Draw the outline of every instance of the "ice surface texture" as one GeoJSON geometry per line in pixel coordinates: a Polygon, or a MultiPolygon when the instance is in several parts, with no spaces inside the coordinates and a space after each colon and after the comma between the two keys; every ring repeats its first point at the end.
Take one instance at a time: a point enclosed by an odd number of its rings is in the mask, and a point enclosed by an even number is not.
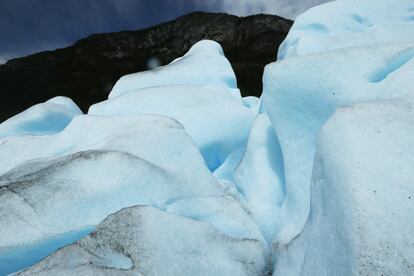
{"type": "Polygon", "coordinates": [[[378,0],[374,1],[366,0],[340,0],[327,3],[310,9],[298,17],[284,42],[282,44],[279,49],[278,56],[279,60],[290,57],[341,48],[346,48],[358,46],[403,42],[414,42],[414,17],[413,2],[410,0],[398,0],[394,1],[386,0],[378,0]]]}

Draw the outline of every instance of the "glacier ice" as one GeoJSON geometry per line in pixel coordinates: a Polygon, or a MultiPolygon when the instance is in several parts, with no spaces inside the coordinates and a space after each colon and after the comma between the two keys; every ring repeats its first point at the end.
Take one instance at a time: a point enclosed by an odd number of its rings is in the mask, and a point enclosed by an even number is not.
{"type": "Polygon", "coordinates": [[[136,73],[124,76],[116,83],[109,95],[109,99],[126,93],[144,88],[161,86],[182,85],[198,86],[209,85],[216,85],[231,88],[233,93],[238,93],[236,78],[231,65],[224,55],[222,48],[219,43],[209,40],[202,40],[192,46],[190,50],[182,57],[177,59],[165,66],[158,67],[154,70],[136,73]]]}
{"type": "Polygon", "coordinates": [[[414,267],[413,231],[414,125],[414,96],[412,88],[414,74],[413,5],[407,0],[396,1],[340,0],[316,7],[299,16],[279,52],[279,60],[264,69],[264,92],[261,98],[241,97],[234,74],[219,44],[211,41],[200,41],[185,56],[154,70],[128,75],[119,80],[106,101],[91,106],[88,115],[75,114],[61,128],[46,132],[36,126],[38,121],[50,128],[51,121],[32,115],[50,113],[36,106],[3,125],[26,131],[15,134],[8,133],[0,138],[0,269],[9,252],[26,252],[61,235],[99,224],[96,231],[71,245],[66,246],[26,270],[22,274],[145,274],[291,275],[411,275],[414,267]],[[19,126],[27,123],[34,128],[29,131],[19,126]]]}
{"type": "Polygon", "coordinates": [[[145,114],[157,114],[167,116],[180,122],[199,148],[209,168],[214,170],[221,165],[230,153],[237,148],[244,146],[252,123],[254,119],[254,111],[244,105],[241,99],[236,99],[231,95],[232,91],[226,87],[209,85],[203,86],[181,86],[162,86],[142,89],[126,93],[108,100],[91,106],[88,113],[92,115],[107,116],[135,116],[145,114]]]}
{"type": "Polygon", "coordinates": [[[317,135],[320,129],[338,107],[354,103],[400,97],[409,92],[407,88],[411,86],[414,69],[414,59],[395,67],[393,62],[408,54],[414,53],[414,44],[397,44],[374,45],[341,49],[314,54],[288,58],[267,66],[264,75],[264,86],[263,103],[278,137],[283,154],[286,195],[282,206],[277,216],[281,227],[275,238],[278,242],[287,244],[300,232],[304,225],[309,211],[309,186],[312,173],[313,160],[317,135]],[[380,81],[372,81],[374,76],[382,76],[380,81]]]}
{"type": "Polygon", "coordinates": [[[374,2],[370,0],[340,0],[330,2],[310,9],[298,17],[295,21],[287,37],[281,45],[279,49],[278,56],[279,60],[290,57],[322,52],[334,49],[402,42],[414,42],[414,15],[413,4],[411,0],[399,0],[395,1],[387,0],[377,0],[374,2]]]}
{"type": "Polygon", "coordinates": [[[75,243],[59,250],[39,263],[17,275],[65,275],[69,274],[92,275],[165,275],[214,275],[265,275],[268,271],[268,255],[263,244],[257,240],[233,238],[223,234],[209,224],[205,222],[185,218],[146,206],[137,206],[124,209],[110,216],[98,225],[95,232],[75,243]]]}
{"type": "Polygon", "coordinates": [[[33,106],[0,124],[0,138],[11,136],[36,135],[40,135],[53,134],[61,131],[68,125],[75,116],[83,114],[77,105],[69,98],[60,96],[51,99],[45,102],[33,106]]]}
{"type": "MultiPolygon", "coordinates": [[[[337,110],[322,129],[318,140],[311,189],[311,212],[305,228],[298,238],[293,241],[290,251],[280,258],[288,258],[296,260],[296,267],[300,270],[294,275],[411,275],[414,270],[414,254],[413,247],[414,215],[412,211],[414,196],[414,151],[412,146],[414,142],[414,97],[388,101],[352,105],[337,110]]],[[[285,275],[287,271],[292,271],[292,262],[279,261],[279,265],[275,271],[275,275],[285,275]]]]}

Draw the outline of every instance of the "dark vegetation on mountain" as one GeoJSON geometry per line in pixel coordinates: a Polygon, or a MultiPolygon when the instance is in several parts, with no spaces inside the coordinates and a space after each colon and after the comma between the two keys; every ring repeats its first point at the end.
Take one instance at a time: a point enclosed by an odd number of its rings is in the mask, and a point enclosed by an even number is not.
{"type": "Polygon", "coordinates": [[[0,66],[0,122],[37,103],[42,102],[58,95],[69,96],[85,111],[92,104],[106,99],[109,92],[117,80],[123,75],[148,69],[148,61],[155,58],[163,65],[184,54],[196,42],[203,39],[210,39],[218,42],[223,46],[226,56],[230,61],[236,74],[239,88],[244,96],[250,95],[259,96],[262,90],[262,74],[265,65],[276,60],[278,46],[283,41],[292,25],[292,21],[273,15],[257,15],[246,17],[240,17],[224,14],[196,12],[180,17],[173,21],[167,22],[144,30],[99,34],[92,35],[77,42],[72,46],[66,48],[43,52],[21,58],[14,59],[0,66]]]}

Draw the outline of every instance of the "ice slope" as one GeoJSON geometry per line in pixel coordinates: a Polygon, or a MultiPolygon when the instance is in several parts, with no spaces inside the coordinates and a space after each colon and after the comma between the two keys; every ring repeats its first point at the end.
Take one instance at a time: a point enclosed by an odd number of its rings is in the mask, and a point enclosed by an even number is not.
{"type": "Polygon", "coordinates": [[[17,275],[66,275],[70,274],[89,275],[231,275],[265,275],[268,271],[267,261],[269,257],[263,244],[256,240],[233,238],[223,234],[206,222],[188,219],[153,208],[144,206],[137,206],[124,209],[110,216],[99,224],[96,231],[74,244],[59,250],[39,263],[17,275]]]}
{"type": "Polygon", "coordinates": [[[183,85],[197,86],[210,85],[215,85],[227,87],[232,89],[236,96],[239,94],[236,78],[231,65],[224,55],[222,48],[219,43],[209,40],[202,40],[192,46],[190,50],[182,57],[175,60],[166,66],[162,66],[150,71],[141,72],[123,76],[115,85],[109,95],[109,99],[132,91],[144,88],[160,86],[183,85]]]}
{"type": "Polygon", "coordinates": [[[279,48],[278,56],[278,60],[290,57],[341,48],[345,48],[357,46],[403,42],[414,42],[414,5],[412,0],[399,0],[395,1],[389,0],[340,0],[331,2],[312,8],[299,16],[296,20],[287,37],[279,48]]]}
{"type": "MultiPolygon", "coordinates": [[[[296,250],[289,252],[291,258],[297,260],[298,256],[304,255],[303,262],[296,265],[302,269],[299,275],[412,275],[414,268],[414,239],[412,234],[414,230],[414,213],[412,212],[414,204],[414,148],[414,97],[389,101],[361,104],[339,109],[329,120],[322,130],[319,137],[311,186],[312,194],[311,213],[302,237],[294,241],[296,250]]],[[[275,274],[282,275],[287,271],[291,271],[291,264],[284,263],[275,274]]]]}
{"type": "Polygon", "coordinates": [[[34,135],[43,135],[56,133],[61,131],[70,123],[74,116],[83,114],[77,105],[69,98],[59,96],[42,103],[35,105],[20,113],[0,124],[0,138],[11,136],[34,135]]]}
{"type": "Polygon", "coordinates": [[[270,120],[266,114],[262,113],[257,116],[251,129],[246,147],[235,150],[223,164],[214,173],[214,175],[226,189],[228,193],[236,197],[249,213],[261,230],[266,240],[270,244],[274,235],[278,229],[277,225],[276,216],[285,196],[284,185],[283,159],[278,141],[271,124],[270,120]]]}
{"type": "Polygon", "coordinates": [[[250,127],[254,119],[254,107],[246,107],[240,99],[235,99],[231,94],[231,90],[225,87],[208,85],[206,86],[162,86],[142,89],[127,93],[100,103],[91,106],[88,113],[93,115],[106,116],[135,116],[145,114],[158,114],[170,117],[180,122],[199,148],[208,166],[212,171],[222,164],[229,154],[238,147],[242,147],[246,142],[250,127]]]}
{"type": "Polygon", "coordinates": [[[258,115],[251,129],[247,145],[243,156],[233,174],[237,189],[242,194],[241,202],[249,212],[260,228],[267,241],[270,243],[277,230],[277,222],[275,219],[279,209],[285,196],[283,159],[280,148],[277,136],[275,134],[270,121],[267,115],[262,113],[258,115]]]}
{"type": "Polygon", "coordinates": [[[317,54],[294,57],[277,62],[267,66],[264,75],[264,85],[263,104],[275,130],[280,143],[283,155],[284,165],[286,197],[277,218],[281,227],[275,239],[278,243],[287,244],[300,232],[304,225],[309,211],[309,186],[312,173],[313,160],[317,135],[322,126],[338,107],[354,103],[399,97],[409,92],[407,87],[411,87],[414,74],[414,48],[413,44],[396,44],[363,46],[323,52],[317,54]]]}

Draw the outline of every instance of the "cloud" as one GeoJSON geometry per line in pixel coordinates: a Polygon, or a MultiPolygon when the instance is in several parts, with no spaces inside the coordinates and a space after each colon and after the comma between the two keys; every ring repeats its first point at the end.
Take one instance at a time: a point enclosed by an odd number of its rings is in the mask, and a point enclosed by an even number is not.
{"type": "Polygon", "coordinates": [[[8,59],[6,59],[8,58],[4,56],[0,56],[0,65],[6,63],[8,59]]]}
{"type": "MultiPolygon", "coordinates": [[[[318,5],[322,3],[328,2],[330,0],[213,0],[209,2],[210,7],[215,7],[220,6],[223,11],[233,14],[243,16],[254,14],[262,13],[275,14],[284,17],[292,19],[296,18],[299,14],[314,6],[318,5]]],[[[203,0],[196,0],[200,2],[206,2],[203,0]]]]}
{"type": "Polygon", "coordinates": [[[5,54],[0,54],[0,65],[5,64],[7,61],[16,57],[17,56],[13,54],[9,54],[7,53],[5,54]]]}

